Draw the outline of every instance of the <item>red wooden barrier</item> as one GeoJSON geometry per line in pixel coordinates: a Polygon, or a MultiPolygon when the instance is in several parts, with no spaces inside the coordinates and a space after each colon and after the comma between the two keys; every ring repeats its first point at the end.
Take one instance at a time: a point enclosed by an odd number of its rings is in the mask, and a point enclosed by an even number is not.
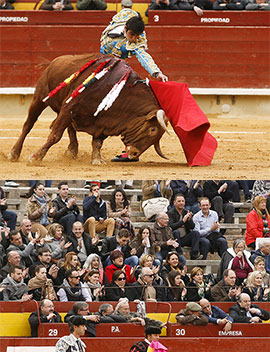
{"type": "MultiPolygon", "coordinates": [[[[169,76],[170,80],[185,82],[191,87],[210,88],[270,88],[270,77],[269,56],[270,52],[269,37],[269,14],[265,13],[237,11],[231,12],[226,11],[222,12],[205,11],[204,16],[230,16],[230,25],[221,25],[215,22],[207,25],[199,22],[200,18],[193,13],[186,11],[162,11],[160,19],[146,28],[148,38],[149,52],[165,74],[169,76]],[[184,21],[182,25],[177,25],[178,21],[184,21]],[[173,24],[167,25],[169,19],[173,24]]],[[[100,48],[99,39],[102,31],[108,23],[110,19],[107,11],[72,12],[12,11],[0,11],[0,20],[2,24],[0,31],[0,87],[33,87],[44,69],[53,58],[66,54],[77,54],[89,52],[98,52],[100,48]],[[9,12],[14,18],[27,17],[29,22],[2,22],[9,12]],[[64,24],[55,22],[62,16],[64,24]],[[73,20],[75,25],[71,24],[73,20]]],[[[132,58],[129,62],[136,71],[143,77],[149,74],[139,65],[136,59],[132,58]]]]}
{"type": "MultiPolygon", "coordinates": [[[[6,302],[1,301],[0,304],[0,313],[7,313],[32,312],[36,310],[36,306],[33,301],[25,302],[12,301],[6,302]]],[[[158,303],[152,302],[146,302],[146,313],[168,313],[169,311],[167,305],[162,302],[158,303]]],[[[74,302],[54,302],[55,310],[61,313],[67,312],[72,309],[74,302]]],[[[103,303],[110,303],[115,307],[118,302],[89,302],[89,308],[90,312],[98,312],[99,306],[103,303]]],[[[172,309],[172,313],[177,313],[186,306],[186,302],[170,302],[172,309]]],[[[231,302],[211,302],[212,304],[217,306],[226,312],[229,312],[229,308],[235,303],[231,302]]],[[[264,310],[270,311],[270,302],[254,302],[257,304],[264,310]]],[[[136,305],[134,302],[130,302],[130,307],[132,311],[136,311],[136,305]]]]}
{"type": "MultiPolygon", "coordinates": [[[[116,324],[107,324],[96,324],[96,336],[99,337],[144,337],[144,327],[140,325],[121,323],[123,324],[114,323],[116,324]]],[[[39,329],[38,336],[41,337],[59,337],[70,334],[68,324],[64,323],[52,323],[48,324],[44,323],[40,323],[38,331],[39,329]]]]}
{"type": "Polygon", "coordinates": [[[226,336],[235,337],[270,337],[270,324],[265,323],[251,324],[246,324],[234,323],[230,332],[224,332],[221,326],[213,324],[209,324],[205,326],[184,325],[167,323],[167,337],[183,337],[187,338],[192,337],[222,337],[226,336]]]}
{"type": "Polygon", "coordinates": [[[16,11],[7,10],[3,11],[0,11],[0,21],[1,25],[27,25],[25,26],[34,25],[68,25],[66,24],[79,26],[84,25],[102,25],[107,26],[111,19],[116,13],[116,11],[49,11],[16,11]]]}
{"type": "Polygon", "coordinates": [[[190,11],[158,11],[149,11],[148,14],[149,21],[149,25],[163,25],[167,26],[170,25],[184,26],[182,25],[201,26],[266,26],[270,26],[270,17],[268,12],[261,13],[260,11],[256,12],[242,11],[204,11],[204,14],[201,16],[197,16],[194,12],[190,11]]]}
{"type": "MultiPolygon", "coordinates": [[[[235,339],[235,337],[218,338],[177,338],[161,338],[160,342],[168,348],[168,352],[188,351],[197,352],[220,352],[235,351],[240,352],[269,351],[270,338],[241,338],[241,341],[235,339]]],[[[94,338],[83,338],[83,340],[87,346],[86,351],[96,351],[109,352],[114,351],[123,352],[127,352],[134,343],[140,339],[138,338],[111,338],[98,337],[94,338]]],[[[54,347],[59,338],[1,338],[1,351],[6,352],[8,346],[34,346],[36,347],[34,352],[39,352],[38,346],[47,346],[47,351],[52,352],[54,351],[53,345],[54,347]]],[[[13,352],[17,352],[19,350],[12,349],[13,352]]],[[[26,351],[30,351],[29,347],[26,351]]]]}

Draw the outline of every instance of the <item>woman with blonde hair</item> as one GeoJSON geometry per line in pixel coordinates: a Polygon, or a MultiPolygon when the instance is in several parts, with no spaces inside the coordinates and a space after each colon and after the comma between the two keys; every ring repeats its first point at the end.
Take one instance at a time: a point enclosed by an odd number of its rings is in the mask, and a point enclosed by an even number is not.
{"type": "Polygon", "coordinates": [[[49,248],[50,250],[52,259],[57,260],[64,258],[68,248],[72,245],[72,242],[69,242],[65,243],[65,239],[63,235],[63,233],[64,227],[61,225],[57,223],[53,223],[50,227],[47,235],[45,238],[46,244],[45,242],[45,247],[49,248]]]}
{"type": "Polygon", "coordinates": [[[264,287],[262,275],[260,271],[254,271],[249,274],[249,275],[247,279],[246,285],[241,292],[246,293],[250,296],[252,302],[253,301],[269,301],[269,297],[270,289],[269,287],[264,287]]]}
{"type": "Polygon", "coordinates": [[[254,270],[258,271],[262,274],[264,286],[266,287],[270,287],[270,275],[266,272],[265,265],[265,259],[261,256],[257,256],[254,261],[254,270]]]}
{"type": "Polygon", "coordinates": [[[45,188],[42,182],[36,182],[30,189],[27,195],[28,199],[27,204],[27,214],[28,218],[32,223],[32,231],[34,232],[39,231],[42,239],[47,235],[50,224],[55,212],[51,198],[45,193],[45,188]]]}
{"type": "Polygon", "coordinates": [[[190,275],[190,281],[187,285],[187,293],[186,297],[187,301],[198,301],[202,298],[205,298],[212,302],[212,298],[210,290],[211,284],[211,283],[206,284],[203,277],[204,273],[203,269],[197,266],[192,268],[190,275]]]}
{"type": "Polygon", "coordinates": [[[255,196],[253,204],[254,207],[251,212],[247,215],[246,220],[246,226],[247,224],[245,239],[247,246],[255,249],[256,241],[257,238],[262,238],[269,237],[270,221],[270,217],[266,207],[266,200],[264,196],[255,196]]]}

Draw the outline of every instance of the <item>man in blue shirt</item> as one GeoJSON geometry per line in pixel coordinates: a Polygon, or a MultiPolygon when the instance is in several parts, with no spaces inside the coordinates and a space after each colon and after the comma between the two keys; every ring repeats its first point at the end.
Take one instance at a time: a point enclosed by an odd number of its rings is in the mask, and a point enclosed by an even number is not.
{"type": "Polygon", "coordinates": [[[218,215],[216,211],[210,210],[211,205],[209,199],[205,197],[200,200],[200,206],[201,210],[193,216],[193,221],[195,225],[194,230],[200,233],[200,252],[203,256],[203,259],[206,259],[209,251],[213,252],[213,254],[216,250],[221,258],[223,254],[227,249],[228,247],[227,241],[220,232],[220,225],[218,221],[218,215]]]}
{"type": "Polygon", "coordinates": [[[207,317],[210,324],[211,323],[219,325],[224,325],[223,330],[226,332],[230,331],[232,326],[233,320],[233,318],[231,317],[226,313],[218,307],[213,305],[211,306],[210,302],[206,299],[204,298],[199,301],[199,303],[202,309],[203,315],[204,313],[207,317]]]}

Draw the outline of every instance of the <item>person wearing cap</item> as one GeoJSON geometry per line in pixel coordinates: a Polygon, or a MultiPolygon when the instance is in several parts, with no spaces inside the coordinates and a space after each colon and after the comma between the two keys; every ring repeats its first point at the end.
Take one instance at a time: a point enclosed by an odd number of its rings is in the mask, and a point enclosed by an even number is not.
{"type": "Polygon", "coordinates": [[[176,321],[181,324],[184,325],[190,324],[195,325],[207,325],[208,323],[208,318],[202,313],[202,309],[200,305],[198,303],[192,302],[188,302],[186,305],[186,309],[182,309],[176,316],[176,321]]]}
{"type": "Polygon", "coordinates": [[[131,9],[133,5],[133,4],[132,0],[122,0],[121,3],[121,7],[122,9],[129,8],[131,9]]]}
{"type": "Polygon", "coordinates": [[[70,318],[68,323],[70,331],[70,335],[61,337],[56,344],[55,352],[85,352],[86,350],[86,346],[84,342],[79,337],[84,336],[86,329],[86,320],[81,316],[74,316],[70,318]]]}
{"type": "Polygon", "coordinates": [[[146,352],[148,348],[152,341],[158,341],[161,333],[161,328],[154,326],[150,326],[145,329],[145,339],[137,342],[131,347],[129,352],[146,352]]]}

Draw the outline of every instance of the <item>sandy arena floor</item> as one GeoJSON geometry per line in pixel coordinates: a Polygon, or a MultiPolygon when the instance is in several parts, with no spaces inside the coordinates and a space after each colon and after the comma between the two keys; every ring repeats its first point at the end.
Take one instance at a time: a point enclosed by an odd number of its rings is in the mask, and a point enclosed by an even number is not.
{"type": "Polygon", "coordinates": [[[84,133],[79,133],[79,154],[77,160],[69,160],[63,156],[68,144],[68,139],[66,133],[60,142],[51,148],[39,166],[34,166],[28,163],[28,157],[44,143],[48,135],[48,130],[51,120],[41,118],[26,139],[19,162],[10,162],[7,157],[10,150],[20,133],[25,117],[19,119],[0,117],[0,147],[1,179],[119,179],[247,179],[269,179],[270,163],[270,119],[250,119],[210,118],[211,126],[210,131],[218,141],[218,147],[211,166],[207,167],[188,167],[181,146],[175,134],[171,128],[171,136],[164,134],[161,140],[161,148],[163,152],[170,160],[161,159],[152,147],[142,155],[139,162],[133,163],[111,163],[110,159],[121,152],[123,145],[119,137],[111,137],[105,141],[102,154],[108,165],[94,166],[90,165],[91,136],[84,133]]]}

